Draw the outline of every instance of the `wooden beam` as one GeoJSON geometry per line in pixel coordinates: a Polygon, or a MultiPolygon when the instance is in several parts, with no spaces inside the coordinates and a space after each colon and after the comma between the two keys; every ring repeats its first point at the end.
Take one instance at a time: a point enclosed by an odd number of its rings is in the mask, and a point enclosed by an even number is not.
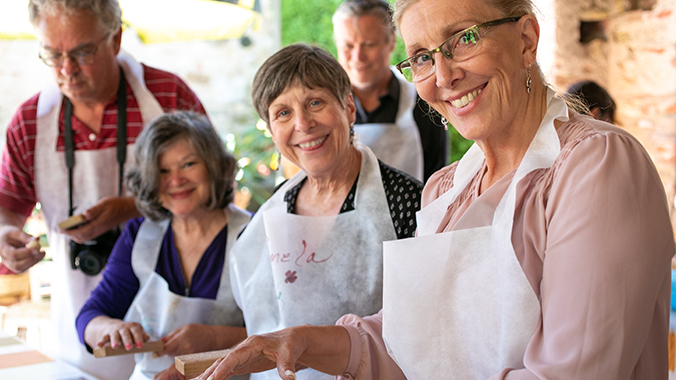
{"type": "Polygon", "coordinates": [[[153,352],[162,351],[164,347],[164,343],[161,341],[150,341],[148,342],[144,342],[141,348],[133,347],[128,350],[123,347],[113,348],[109,345],[94,348],[94,356],[98,358],[121,355],[140,353],[147,352],[153,352]]]}
{"type": "Polygon", "coordinates": [[[224,350],[219,350],[179,356],[175,357],[175,366],[179,372],[188,378],[192,378],[204,372],[208,368],[217,360],[227,355],[230,350],[229,348],[224,350]]]}

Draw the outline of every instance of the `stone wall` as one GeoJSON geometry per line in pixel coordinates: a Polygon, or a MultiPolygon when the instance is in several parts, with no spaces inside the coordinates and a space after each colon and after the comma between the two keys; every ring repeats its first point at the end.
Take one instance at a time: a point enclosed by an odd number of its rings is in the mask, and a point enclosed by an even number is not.
{"type": "MultiPolygon", "coordinates": [[[[125,30],[123,34],[122,47],[143,63],[175,73],[182,77],[197,94],[203,103],[212,121],[221,134],[253,127],[257,119],[250,97],[251,82],[255,72],[265,59],[278,50],[281,46],[280,0],[262,0],[263,19],[258,30],[252,30],[246,33],[250,43],[247,47],[241,40],[205,41],[173,43],[145,44],[140,41],[133,30],[125,30]]],[[[4,143],[5,129],[12,115],[21,103],[40,90],[45,82],[52,79],[49,70],[37,57],[39,47],[36,40],[0,40],[0,124],[2,132],[0,139],[4,143]]]]}
{"type": "Polygon", "coordinates": [[[676,191],[676,0],[542,0],[535,3],[543,3],[549,17],[543,22],[555,24],[550,28],[543,28],[543,41],[555,41],[555,45],[544,49],[548,56],[540,60],[552,63],[544,69],[548,79],[556,88],[565,90],[572,82],[583,79],[591,79],[605,87],[617,103],[617,124],[637,137],[646,148],[655,163],[662,178],[672,210],[676,191]],[[580,22],[587,22],[586,33],[582,33],[583,37],[598,37],[588,42],[581,43],[580,22]]]}

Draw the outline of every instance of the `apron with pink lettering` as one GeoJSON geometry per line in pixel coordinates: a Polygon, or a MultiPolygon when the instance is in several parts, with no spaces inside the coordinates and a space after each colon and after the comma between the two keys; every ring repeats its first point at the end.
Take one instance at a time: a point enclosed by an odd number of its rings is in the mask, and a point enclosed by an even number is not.
{"type": "MultiPolygon", "coordinates": [[[[396,239],[376,156],[365,145],[356,144],[362,155],[362,164],[357,184],[355,210],[328,217],[311,217],[288,214],[283,198],[285,193],[306,177],[302,172],[286,182],[259,211],[231,251],[231,276],[235,298],[243,311],[248,334],[264,333],[302,324],[332,324],[344,314],[351,313],[364,316],[377,312],[382,305],[382,241],[396,239]]],[[[298,379],[332,379],[333,377],[311,370],[303,370],[298,373],[298,379]]],[[[252,374],[251,379],[279,379],[275,370],[259,374],[252,374]]]]}

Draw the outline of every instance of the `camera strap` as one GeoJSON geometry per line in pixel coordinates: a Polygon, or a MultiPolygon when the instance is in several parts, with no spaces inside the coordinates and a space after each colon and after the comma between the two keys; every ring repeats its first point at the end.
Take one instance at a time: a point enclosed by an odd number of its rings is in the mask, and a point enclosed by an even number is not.
{"type": "MultiPolygon", "coordinates": [[[[117,94],[117,108],[118,112],[117,125],[117,159],[119,167],[118,196],[122,196],[122,188],[124,169],[124,164],[126,160],[126,148],[127,132],[126,127],[127,123],[126,100],[126,83],[123,70],[120,67],[120,76],[117,94]]],[[[72,117],[73,107],[71,101],[65,96],[65,108],[64,112],[65,132],[65,162],[68,169],[69,207],[69,217],[73,215],[74,208],[73,203],[73,178],[74,156],[74,146],[72,126],[72,117]]]]}

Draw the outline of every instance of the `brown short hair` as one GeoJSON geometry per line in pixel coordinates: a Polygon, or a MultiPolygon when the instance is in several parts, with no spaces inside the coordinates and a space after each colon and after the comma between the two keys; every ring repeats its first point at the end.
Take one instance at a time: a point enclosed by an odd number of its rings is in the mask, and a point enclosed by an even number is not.
{"type": "Polygon", "coordinates": [[[342,107],[346,107],[346,101],[351,91],[351,84],[346,72],[332,55],[319,47],[300,43],[296,43],[282,49],[267,59],[255,74],[252,87],[252,97],[255,108],[262,119],[269,125],[269,119],[268,110],[271,103],[289,87],[297,83],[309,89],[320,88],[330,91],[340,103],[342,107]]]}
{"type": "Polygon", "coordinates": [[[226,151],[222,141],[206,116],[191,111],[180,111],[162,115],[156,118],[147,126],[143,130],[136,140],[133,165],[128,171],[125,177],[127,187],[134,196],[138,210],[146,217],[155,221],[171,217],[171,213],[160,205],[157,192],[160,181],[160,174],[158,164],[159,155],[178,140],[187,139],[200,157],[205,163],[210,183],[210,196],[206,206],[209,210],[225,208],[234,199],[236,160],[232,155],[226,151]]]}

